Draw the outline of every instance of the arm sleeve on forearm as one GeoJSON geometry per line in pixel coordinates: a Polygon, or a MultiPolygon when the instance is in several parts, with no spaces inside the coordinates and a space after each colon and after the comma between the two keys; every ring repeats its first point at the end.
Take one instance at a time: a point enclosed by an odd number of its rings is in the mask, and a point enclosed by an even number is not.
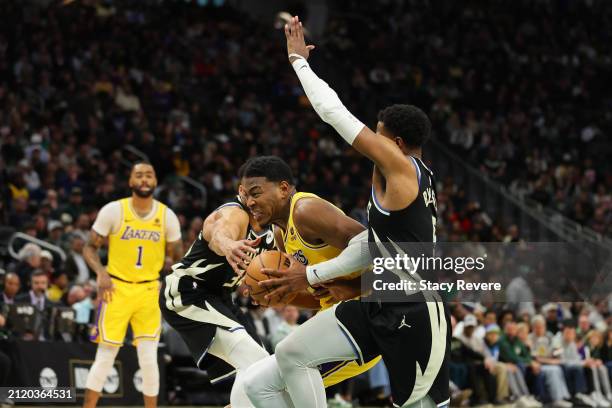
{"type": "Polygon", "coordinates": [[[349,245],[336,257],[324,262],[315,265],[311,265],[306,268],[308,281],[312,285],[324,282],[333,279],[349,275],[354,272],[359,271],[367,267],[371,264],[371,259],[368,246],[363,244],[368,242],[368,231],[364,230],[349,241],[349,245]]]}
{"type": "Polygon", "coordinates": [[[317,76],[310,67],[306,60],[301,58],[295,60],[292,65],[301,83],[306,94],[315,110],[322,120],[331,125],[348,143],[352,145],[359,132],[366,126],[347,110],[334,90],[330,88],[328,84],[317,76]]]}

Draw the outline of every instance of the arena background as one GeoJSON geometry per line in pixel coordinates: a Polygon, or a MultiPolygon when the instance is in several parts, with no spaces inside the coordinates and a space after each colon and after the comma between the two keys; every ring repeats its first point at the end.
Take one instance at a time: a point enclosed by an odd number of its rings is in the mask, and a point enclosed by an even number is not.
{"type": "MultiPolygon", "coordinates": [[[[54,384],[77,387],[96,350],[86,340],[95,307],[95,276],[80,263],[83,245],[98,210],[109,201],[129,195],[127,180],[131,163],[145,159],[154,164],[160,183],[155,196],[179,214],[186,249],[195,238],[207,213],[235,194],[239,166],[254,155],[273,154],[286,159],[297,177],[297,190],[318,193],[365,225],[372,165],[345,144],[313,111],[287,61],[282,26],[287,13],[301,17],[316,48],[311,57],[312,68],[335,89],[352,113],[374,127],[378,110],[392,103],[413,103],[429,113],[434,130],[423,157],[438,177],[438,242],[583,242],[609,251],[612,246],[612,115],[612,3],[604,0],[477,1],[459,0],[313,1],[3,0],[0,7],[0,273],[16,272],[26,293],[29,275],[40,268],[50,276],[50,293],[59,297],[58,306],[33,322],[2,309],[0,316],[1,345],[0,386],[54,384]],[[39,250],[23,251],[25,243],[35,243],[39,250]]],[[[467,359],[462,329],[466,316],[476,316],[477,332],[493,321],[525,323],[528,335],[535,316],[541,314],[551,335],[562,332],[571,319],[576,324],[582,362],[595,357],[611,370],[611,299],[604,296],[569,303],[533,302],[527,311],[505,303],[453,302],[452,309],[458,325],[454,403],[477,404],[495,402],[466,371],[479,364],[467,359]]],[[[197,372],[178,335],[166,326],[160,351],[164,404],[225,405],[230,384],[212,387],[205,372],[197,372]]],[[[350,406],[350,402],[383,406],[388,399],[388,382],[384,369],[329,390],[336,406],[350,406]]],[[[116,379],[110,379],[104,405],[141,404],[134,349],[129,346],[122,353],[116,379]]],[[[295,319],[302,323],[309,314],[259,308],[238,297],[271,347],[295,319]]],[[[529,392],[545,402],[551,403],[528,381],[529,392]]],[[[586,394],[598,391],[589,382],[586,394]]]]}

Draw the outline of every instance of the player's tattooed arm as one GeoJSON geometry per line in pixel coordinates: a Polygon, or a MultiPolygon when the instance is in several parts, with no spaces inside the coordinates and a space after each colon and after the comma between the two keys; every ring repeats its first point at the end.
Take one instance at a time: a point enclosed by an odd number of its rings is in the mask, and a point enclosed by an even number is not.
{"type": "Polygon", "coordinates": [[[97,277],[98,296],[100,299],[109,301],[112,299],[113,285],[112,281],[108,272],[102,263],[98,252],[99,248],[105,244],[106,238],[99,234],[95,231],[91,229],[89,239],[83,250],[83,256],[86,262],[92,270],[96,273],[97,277]]]}
{"type": "Polygon", "coordinates": [[[347,246],[350,240],[365,229],[360,223],[344,214],[330,203],[322,199],[316,198],[303,198],[296,202],[294,209],[294,221],[295,225],[303,239],[312,244],[326,243],[336,248],[343,249],[347,246]]]}
{"type": "Polygon", "coordinates": [[[203,226],[203,236],[208,242],[211,249],[219,255],[225,256],[229,263],[236,273],[239,273],[246,268],[251,258],[249,254],[257,253],[253,247],[258,244],[258,240],[252,241],[244,239],[249,223],[249,217],[248,213],[238,206],[227,206],[216,211],[207,217],[203,226]]]}

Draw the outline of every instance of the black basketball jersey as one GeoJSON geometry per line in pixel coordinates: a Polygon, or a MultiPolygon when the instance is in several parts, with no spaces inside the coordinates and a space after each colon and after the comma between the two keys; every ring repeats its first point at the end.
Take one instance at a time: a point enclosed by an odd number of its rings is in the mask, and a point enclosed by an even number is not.
{"type": "Polygon", "coordinates": [[[416,169],[419,186],[419,190],[416,199],[404,209],[393,211],[384,209],[377,200],[373,185],[368,207],[368,240],[373,243],[380,242],[435,242],[435,230],[437,211],[435,184],[433,173],[430,169],[426,167],[420,159],[409,156],[416,169]]]}
{"type": "MultiPolygon", "coordinates": [[[[433,247],[435,240],[435,231],[437,211],[435,184],[433,173],[420,159],[409,156],[410,160],[415,167],[419,185],[419,190],[417,196],[413,202],[405,208],[395,211],[384,209],[378,202],[373,185],[368,208],[368,240],[370,244],[370,251],[373,258],[381,257],[388,258],[407,255],[412,257],[429,256],[433,255],[433,247]]],[[[419,271],[411,271],[407,269],[385,268],[383,273],[377,277],[387,282],[396,282],[407,279],[416,280],[420,279],[419,271]]]]}
{"type": "MultiPolygon", "coordinates": [[[[241,280],[244,274],[237,275],[229,264],[224,256],[219,255],[209,248],[209,244],[200,232],[198,236],[182,259],[172,267],[174,274],[180,277],[178,287],[183,305],[192,304],[193,301],[201,300],[203,294],[208,293],[219,295],[226,295],[232,292],[241,280]]],[[[249,225],[245,239],[253,240],[261,237],[261,241],[256,249],[258,254],[266,250],[274,249],[274,235],[271,225],[258,233],[249,225]]],[[[228,206],[238,206],[248,211],[237,196],[231,201],[217,208],[218,209],[228,206]]]]}

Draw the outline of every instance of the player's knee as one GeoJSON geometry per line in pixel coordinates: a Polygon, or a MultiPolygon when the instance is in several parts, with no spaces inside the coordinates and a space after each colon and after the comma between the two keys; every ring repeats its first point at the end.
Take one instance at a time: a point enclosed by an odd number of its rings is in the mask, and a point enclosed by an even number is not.
{"type": "Polygon", "coordinates": [[[296,366],[300,366],[302,363],[304,350],[304,346],[294,338],[287,337],[276,346],[275,353],[276,359],[281,371],[296,366]]]}
{"type": "Polygon", "coordinates": [[[159,373],[157,361],[157,342],[153,341],[140,341],[137,346],[137,352],[139,364],[141,370],[142,382],[142,391],[145,396],[157,396],[159,391],[159,373]]]}
{"type": "Polygon", "coordinates": [[[112,367],[116,356],[120,348],[101,344],[99,344],[94,362],[89,372],[86,383],[86,388],[98,392],[100,392],[112,367]]]}

